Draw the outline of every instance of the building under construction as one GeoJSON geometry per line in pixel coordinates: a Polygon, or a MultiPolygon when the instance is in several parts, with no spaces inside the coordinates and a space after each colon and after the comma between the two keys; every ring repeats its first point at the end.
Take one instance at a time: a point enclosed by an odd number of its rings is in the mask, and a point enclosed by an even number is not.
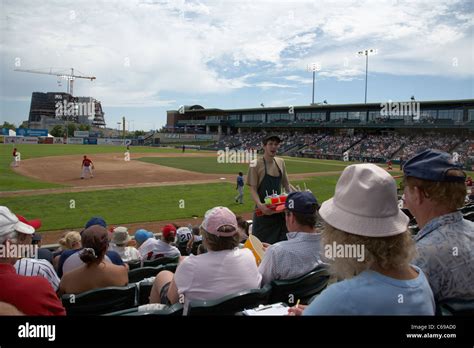
{"type": "Polygon", "coordinates": [[[67,122],[90,125],[96,127],[106,127],[104,116],[105,114],[102,109],[101,102],[91,97],[75,97],[68,93],[60,92],[49,92],[45,93],[39,92],[33,92],[31,100],[29,116],[29,127],[34,128],[49,128],[56,125],[62,125],[67,122]]]}

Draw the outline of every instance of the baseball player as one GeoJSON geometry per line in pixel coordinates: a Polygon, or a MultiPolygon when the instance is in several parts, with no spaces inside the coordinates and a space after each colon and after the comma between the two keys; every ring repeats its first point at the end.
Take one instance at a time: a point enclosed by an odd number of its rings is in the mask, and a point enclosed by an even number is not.
{"type": "Polygon", "coordinates": [[[81,179],[84,179],[86,173],[88,172],[90,176],[90,178],[94,178],[93,177],[92,169],[94,169],[94,165],[92,161],[85,155],[84,155],[82,163],[82,167],[81,179]]]}
{"type": "Polygon", "coordinates": [[[12,166],[16,167],[19,166],[20,157],[20,153],[17,150],[17,148],[14,148],[13,151],[12,156],[13,154],[13,161],[12,166]]]}

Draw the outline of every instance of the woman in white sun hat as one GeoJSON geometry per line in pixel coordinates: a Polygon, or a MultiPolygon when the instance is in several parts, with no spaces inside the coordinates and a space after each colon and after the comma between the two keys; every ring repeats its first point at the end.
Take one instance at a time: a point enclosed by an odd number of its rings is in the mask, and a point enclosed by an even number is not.
{"type": "MultiPolygon", "coordinates": [[[[340,281],[331,285],[325,290],[303,310],[303,315],[434,315],[435,305],[432,291],[424,274],[419,268],[410,264],[415,254],[415,247],[410,233],[407,229],[409,218],[398,208],[396,182],[386,171],[373,164],[357,164],[346,167],[337,183],[334,197],[323,203],[319,211],[320,215],[325,222],[325,227],[322,239],[325,257],[329,259],[332,272],[340,281]]],[[[301,315],[302,308],[290,308],[290,315],[301,315]]]]}

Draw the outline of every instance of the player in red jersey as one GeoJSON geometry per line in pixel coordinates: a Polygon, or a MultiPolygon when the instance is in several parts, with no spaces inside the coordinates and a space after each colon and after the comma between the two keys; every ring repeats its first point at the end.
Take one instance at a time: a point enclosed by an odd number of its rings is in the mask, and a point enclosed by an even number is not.
{"type": "Polygon", "coordinates": [[[93,177],[92,169],[94,169],[94,165],[92,161],[85,155],[84,155],[82,163],[82,167],[81,179],[84,179],[86,173],[89,173],[91,179],[93,177]]]}

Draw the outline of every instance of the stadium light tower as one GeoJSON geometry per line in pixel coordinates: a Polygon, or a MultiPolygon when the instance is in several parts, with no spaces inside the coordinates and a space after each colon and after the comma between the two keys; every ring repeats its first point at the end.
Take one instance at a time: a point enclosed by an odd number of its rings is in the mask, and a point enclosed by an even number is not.
{"type": "Polygon", "coordinates": [[[368,56],[377,54],[377,49],[367,49],[357,52],[358,56],[366,56],[366,67],[365,86],[365,105],[367,102],[367,86],[368,68],[368,56]]]}
{"type": "Polygon", "coordinates": [[[312,104],[310,105],[314,105],[315,84],[315,75],[316,71],[320,71],[321,70],[321,66],[320,63],[319,63],[315,62],[317,63],[308,64],[307,69],[307,70],[312,72],[313,74],[312,94],[312,104]]]}

